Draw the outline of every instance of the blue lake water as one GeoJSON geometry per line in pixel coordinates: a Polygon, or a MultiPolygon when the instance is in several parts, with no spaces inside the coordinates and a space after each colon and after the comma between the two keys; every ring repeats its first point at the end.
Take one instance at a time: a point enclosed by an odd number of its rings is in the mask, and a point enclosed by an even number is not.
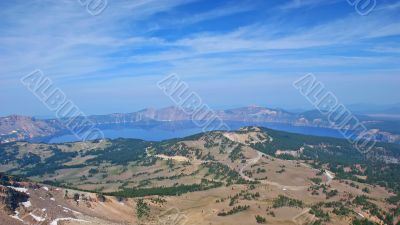
{"type": "MultiPolygon", "coordinates": [[[[133,138],[151,141],[158,141],[189,136],[195,134],[203,132],[202,128],[196,127],[192,125],[185,124],[185,125],[180,124],[179,126],[169,126],[141,127],[143,126],[134,127],[130,126],[114,128],[106,127],[108,128],[100,128],[104,134],[105,138],[115,139],[118,138],[133,138]]],[[[342,138],[342,136],[337,130],[325,128],[309,127],[296,126],[280,123],[256,123],[258,124],[240,123],[237,122],[228,124],[233,131],[243,126],[254,125],[265,127],[276,130],[302,134],[331,137],[342,138]]],[[[53,137],[45,142],[52,143],[57,143],[79,141],[74,135],[70,134],[53,137]]]]}

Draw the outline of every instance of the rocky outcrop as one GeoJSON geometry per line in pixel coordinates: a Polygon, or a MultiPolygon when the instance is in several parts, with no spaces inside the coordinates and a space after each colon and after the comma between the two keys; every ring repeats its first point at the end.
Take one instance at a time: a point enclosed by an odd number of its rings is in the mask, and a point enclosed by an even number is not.
{"type": "Polygon", "coordinates": [[[19,205],[20,203],[25,202],[29,199],[29,195],[23,192],[17,190],[18,188],[11,185],[18,185],[11,177],[4,175],[0,173],[0,208],[2,208],[5,212],[9,214],[13,214],[16,209],[19,205]]]}

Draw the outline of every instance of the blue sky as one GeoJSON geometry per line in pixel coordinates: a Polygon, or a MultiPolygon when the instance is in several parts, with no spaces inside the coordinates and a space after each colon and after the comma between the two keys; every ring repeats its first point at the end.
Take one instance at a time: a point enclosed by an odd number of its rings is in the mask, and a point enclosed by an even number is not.
{"type": "Polygon", "coordinates": [[[366,16],[362,16],[345,0],[235,0],[108,0],[108,7],[99,15],[91,16],[77,0],[16,0],[0,2],[0,104],[0,115],[16,114],[31,115],[51,115],[44,105],[38,100],[20,83],[19,79],[37,68],[53,80],[55,86],[61,88],[73,102],[88,114],[99,114],[115,112],[130,112],[147,107],[161,107],[173,104],[157,87],[157,82],[168,74],[176,73],[195,91],[200,95],[205,103],[215,108],[225,108],[247,105],[258,105],[291,109],[298,108],[310,108],[309,103],[291,86],[295,80],[308,73],[312,73],[345,104],[362,103],[390,104],[400,102],[400,0],[378,0],[375,9],[366,16]]]}

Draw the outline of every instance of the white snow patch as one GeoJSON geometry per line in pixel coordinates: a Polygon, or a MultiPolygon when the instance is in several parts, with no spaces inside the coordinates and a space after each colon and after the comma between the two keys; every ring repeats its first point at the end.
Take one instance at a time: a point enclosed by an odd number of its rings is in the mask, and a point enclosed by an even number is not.
{"type": "Polygon", "coordinates": [[[78,219],[70,218],[58,218],[54,220],[49,224],[52,225],[58,225],[58,222],[61,221],[69,221],[67,220],[82,222],[89,222],[87,221],[78,219]]]}
{"type": "Polygon", "coordinates": [[[73,210],[69,208],[60,206],[61,207],[65,210],[63,211],[67,210],[67,213],[69,211],[77,214],[81,214],[81,213],[73,210]]]}
{"type": "Polygon", "coordinates": [[[19,192],[27,193],[28,189],[27,188],[23,188],[19,187],[8,186],[8,187],[13,189],[19,192]]]}
{"type": "Polygon", "coordinates": [[[37,216],[32,213],[28,214],[38,222],[41,222],[45,221],[45,218],[38,216],[37,216]]]}
{"type": "Polygon", "coordinates": [[[28,208],[32,206],[31,202],[29,200],[26,202],[22,202],[22,205],[26,208],[28,208]]]}
{"type": "Polygon", "coordinates": [[[22,222],[25,222],[20,218],[19,217],[19,212],[17,211],[15,211],[15,215],[9,216],[11,217],[22,222]]]}
{"type": "Polygon", "coordinates": [[[334,176],[330,171],[326,171],[325,169],[325,173],[326,175],[329,179],[333,179],[334,177],[334,176]]]}

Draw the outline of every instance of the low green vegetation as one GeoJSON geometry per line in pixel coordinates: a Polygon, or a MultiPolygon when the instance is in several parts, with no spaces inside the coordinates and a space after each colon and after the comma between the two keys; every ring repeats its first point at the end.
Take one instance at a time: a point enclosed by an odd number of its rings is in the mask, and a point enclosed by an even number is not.
{"type": "Polygon", "coordinates": [[[245,158],[242,152],[242,147],[243,146],[239,145],[233,149],[229,155],[229,157],[231,160],[233,162],[239,159],[240,159],[240,160],[245,158]]]}
{"type": "Polygon", "coordinates": [[[389,155],[396,157],[400,157],[400,145],[396,144],[382,143],[376,143],[375,147],[369,153],[370,158],[361,153],[350,143],[344,139],[304,135],[272,130],[265,128],[260,128],[275,140],[270,143],[258,143],[250,145],[254,148],[269,155],[274,156],[277,149],[292,150],[298,150],[303,147],[303,153],[297,158],[302,160],[313,161],[316,169],[323,169],[322,164],[335,174],[338,179],[348,179],[359,182],[382,186],[390,189],[399,194],[400,190],[400,164],[396,163],[387,163],[378,157],[382,154],[389,155]],[[359,165],[363,170],[356,169],[355,165],[359,165]],[[349,171],[345,171],[345,167],[353,168],[349,171]],[[365,180],[359,178],[359,176],[365,176],[365,180]]]}
{"type": "Polygon", "coordinates": [[[248,183],[241,177],[239,173],[234,170],[230,169],[228,166],[218,162],[208,162],[202,164],[203,167],[208,168],[208,172],[206,173],[205,177],[212,176],[214,180],[226,181],[226,185],[239,184],[243,184],[248,183]]]}
{"type": "Polygon", "coordinates": [[[106,194],[111,196],[132,197],[141,197],[153,195],[166,196],[180,195],[185,193],[198,191],[202,191],[222,186],[221,182],[210,181],[203,179],[201,183],[200,184],[184,185],[182,184],[177,186],[167,187],[159,187],[139,189],[127,189],[120,191],[116,192],[106,193],[106,194]]]}
{"type": "Polygon", "coordinates": [[[315,216],[315,217],[324,222],[326,222],[330,221],[330,217],[328,213],[323,211],[321,208],[322,205],[320,204],[315,204],[317,205],[313,205],[310,210],[310,214],[316,215],[315,216]]]}
{"type": "Polygon", "coordinates": [[[279,195],[278,198],[274,199],[273,204],[273,208],[290,207],[296,207],[303,208],[304,204],[301,200],[299,200],[293,199],[283,195],[279,195]]]}
{"type": "Polygon", "coordinates": [[[148,217],[150,212],[150,208],[148,207],[147,203],[145,203],[143,199],[139,199],[137,202],[136,207],[136,213],[138,217],[138,218],[147,217],[148,217]]]}
{"type": "Polygon", "coordinates": [[[256,217],[255,215],[256,222],[260,224],[265,224],[266,222],[266,218],[263,217],[259,215],[257,215],[256,217]]]}
{"type": "Polygon", "coordinates": [[[217,214],[219,216],[227,216],[235,214],[246,210],[250,208],[250,206],[246,205],[242,206],[236,206],[231,209],[232,210],[226,211],[228,212],[223,211],[217,214]]]}
{"type": "Polygon", "coordinates": [[[322,179],[318,177],[314,177],[316,178],[310,178],[310,182],[311,181],[316,184],[320,184],[322,181],[322,179]]]}
{"type": "Polygon", "coordinates": [[[376,223],[372,222],[367,219],[354,219],[352,223],[352,225],[376,225],[376,223]]]}

